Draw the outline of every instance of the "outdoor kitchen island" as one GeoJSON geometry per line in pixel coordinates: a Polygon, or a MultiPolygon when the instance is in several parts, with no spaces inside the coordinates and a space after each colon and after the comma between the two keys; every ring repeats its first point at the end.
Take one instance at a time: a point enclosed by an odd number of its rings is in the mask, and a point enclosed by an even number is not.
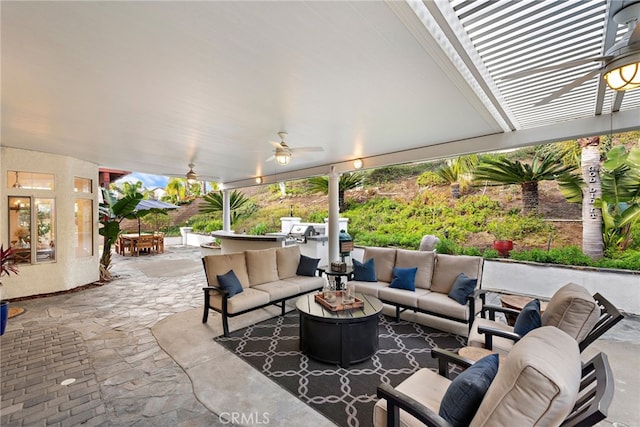
{"type": "Polygon", "coordinates": [[[247,250],[251,250],[266,249],[276,247],[281,247],[285,245],[286,235],[277,234],[271,235],[259,235],[237,234],[233,232],[219,231],[215,231],[210,234],[213,237],[220,240],[221,253],[224,254],[240,252],[247,250]]]}
{"type": "Polygon", "coordinates": [[[305,229],[307,235],[296,235],[280,233],[272,233],[264,235],[237,234],[233,232],[217,231],[212,232],[211,236],[219,240],[221,253],[224,254],[240,252],[247,250],[255,250],[279,247],[295,244],[299,245],[302,254],[309,257],[320,259],[319,264],[327,263],[328,252],[327,245],[328,237],[324,235],[309,235],[309,231],[305,229]]]}

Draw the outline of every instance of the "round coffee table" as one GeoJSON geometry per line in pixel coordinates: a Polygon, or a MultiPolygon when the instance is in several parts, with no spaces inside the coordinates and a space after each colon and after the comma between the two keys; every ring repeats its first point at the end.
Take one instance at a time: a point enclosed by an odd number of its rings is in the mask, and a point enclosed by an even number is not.
{"type": "Polygon", "coordinates": [[[374,297],[359,293],[354,295],[365,303],[363,307],[337,311],[331,311],[315,301],[315,294],[311,293],[300,297],[295,304],[300,316],[300,349],[303,353],[316,360],[332,364],[338,364],[344,368],[348,368],[351,364],[367,360],[375,354],[378,348],[378,324],[379,314],[382,310],[382,302],[374,297]]]}

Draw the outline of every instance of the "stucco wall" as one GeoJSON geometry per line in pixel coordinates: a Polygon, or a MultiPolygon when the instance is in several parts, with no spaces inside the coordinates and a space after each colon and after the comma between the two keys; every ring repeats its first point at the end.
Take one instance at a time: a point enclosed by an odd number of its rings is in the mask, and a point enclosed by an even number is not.
{"type": "Polygon", "coordinates": [[[24,150],[2,147],[0,151],[0,232],[0,240],[6,248],[9,244],[7,203],[9,196],[31,196],[55,199],[56,261],[33,264],[20,264],[20,274],[16,276],[3,277],[2,297],[7,299],[67,290],[99,280],[99,243],[97,210],[98,206],[98,165],[69,157],[24,150]],[[74,177],[88,178],[93,181],[94,233],[93,256],[84,258],[75,258],[75,241],[74,200],[77,195],[74,191],[74,177]],[[55,174],[55,190],[51,191],[7,188],[7,170],[13,170],[55,174]]]}
{"type": "Polygon", "coordinates": [[[640,314],[640,271],[610,270],[601,270],[593,268],[579,267],[568,267],[546,264],[516,262],[507,260],[485,260],[482,279],[482,288],[496,290],[501,292],[522,294],[546,298],[550,298],[558,288],[569,282],[580,284],[589,290],[594,295],[597,291],[618,308],[626,313],[640,314]]]}

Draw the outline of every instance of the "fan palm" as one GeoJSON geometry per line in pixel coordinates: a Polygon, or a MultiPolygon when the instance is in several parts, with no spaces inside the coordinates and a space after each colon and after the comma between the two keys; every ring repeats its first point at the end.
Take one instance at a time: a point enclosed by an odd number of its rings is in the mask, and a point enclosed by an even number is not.
{"type": "MultiPolygon", "coordinates": [[[[364,179],[364,173],[360,172],[354,172],[340,175],[339,182],[339,212],[343,212],[345,206],[344,195],[346,190],[350,190],[362,186],[364,179]]],[[[328,176],[319,176],[307,179],[310,184],[310,190],[316,192],[322,192],[327,194],[329,189],[329,183],[328,176]]]]}
{"type": "MultiPolygon", "coordinates": [[[[224,205],[223,194],[221,190],[216,192],[211,192],[203,197],[204,203],[200,205],[199,212],[202,213],[215,213],[223,211],[224,205]]],[[[229,204],[231,219],[231,225],[243,216],[239,211],[248,203],[249,199],[242,193],[234,189],[230,194],[229,199],[229,204]]]]}
{"type": "Polygon", "coordinates": [[[450,184],[450,193],[452,198],[456,199],[460,198],[460,187],[468,182],[468,176],[473,173],[478,163],[478,156],[474,154],[470,155],[462,156],[449,160],[447,163],[436,170],[436,174],[441,178],[450,184]]]}
{"type": "Polygon", "coordinates": [[[495,182],[500,184],[509,185],[519,184],[521,187],[523,203],[523,213],[527,214],[537,211],[539,203],[538,184],[541,181],[556,180],[562,176],[569,175],[576,167],[572,165],[564,165],[558,161],[556,156],[551,155],[541,158],[537,156],[533,158],[531,164],[523,163],[519,161],[512,161],[504,157],[492,158],[486,158],[481,161],[475,170],[474,177],[477,180],[483,180],[495,182]]]}

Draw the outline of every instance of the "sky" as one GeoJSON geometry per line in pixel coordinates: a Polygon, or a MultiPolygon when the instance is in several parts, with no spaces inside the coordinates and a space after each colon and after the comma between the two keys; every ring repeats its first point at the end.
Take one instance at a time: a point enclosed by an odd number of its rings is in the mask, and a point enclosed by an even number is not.
{"type": "Polygon", "coordinates": [[[128,182],[135,183],[138,181],[142,182],[144,188],[151,190],[158,188],[165,188],[170,178],[165,176],[154,175],[134,172],[114,182],[117,184],[120,184],[124,182],[128,182]]]}

